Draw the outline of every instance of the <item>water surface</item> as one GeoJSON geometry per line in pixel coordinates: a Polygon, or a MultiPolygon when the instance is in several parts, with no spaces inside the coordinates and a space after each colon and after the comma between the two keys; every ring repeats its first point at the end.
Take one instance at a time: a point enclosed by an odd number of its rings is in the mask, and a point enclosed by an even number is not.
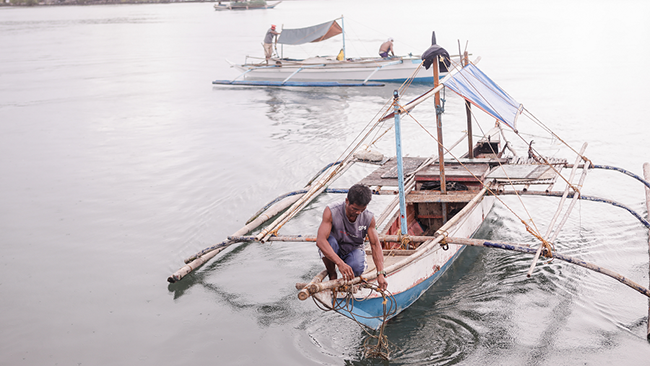
{"type": "MultiPolygon", "coordinates": [[[[168,285],[164,280],[181,266],[183,259],[237,231],[256,210],[282,193],[301,188],[317,170],[334,160],[391,95],[394,86],[372,89],[281,89],[212,87],[210,81],[238,76],[226,61],[242,62],[246,55],[262,56],[261,38],[270,24],[294,28],[323,22],[344,15],[350,55],[373,55],[384,38],[393,37],[397,54],[420,53],[427,48],[434,29],[439,43],[453,53],[467,44],[482,69],[574,148],[588,140],[587,156],[595,163],[622,166],[640,174],[643,162],[650,160],[645,93],[650,77],[642,60],[650,59],[648,14],[650,5],[641,1],[460,1],[404,1],[396,14],[394,1],[285,1],[272,11],[214,12],[211,3],[69,7],[0,8],[0,290],[0,364],[104,364],[185,365],[193,363],[229,364],[339,365],[384,363],[361,358],[364,332],[346,318],[318,310],[311,301],[298,301],[293,284],[307,280],[322,269],[313,245],[303,243],[245,244],[230,249],[178,284],[168,285]]],[[[451,270],[415,304],[386,325],[387,336],[399,348],[389,364],[428,365],[469,364],[508,365],[647,364],[650,347],[645,339],[648,300],[611,279],[562,263],[541,264],[532,279],[525,276],[531,258],[511,253],[470,248],[451,270]]],[[[562,251],[617,271],[644,285],[648,285],[648,233],[630,214],[612,206],[583,201],[577,205],[556,244],[562,251]]],[[[588,194],[610,197],[646,215],[642,185],[615,172],[592,171],[584,187],[588,194]]],[[[508,197],[490,213],[478,237],[528,243],[534,242],[506,205],[517,206],[516,198],[508,197]]],[[[325,194],[284,230],[288,233],[315,234],[323,207],[342,197],[325,194]]],[[[465,127],[453,119],[463,114],[459,102],[449,95],[444,140],[454,142],[465,127]]],[[[531,198],[527,204],[542,229],[556,210],[556,199],[531,198]]],[[[335,40],[283,51],[297,57],[338,53],[340,43],[335,40]]],[[[415,153],[429,153],[432,147],[417,138],[418,127],[403,127],[415,153]]],[[[361,167],[335,186],[347,187],[368,172],[361,167]]],[[[539,148],[554,142],[534,131],[530,137],[539,148]]],[[[551,156],[568,155],[556,143],[543,151],[551,156]]],[[[423,86],[410,88],[407,98],[427,89],[423,86]]],[[[425,120],[434,114],[424,109],[417,116],[425,120]]]]}

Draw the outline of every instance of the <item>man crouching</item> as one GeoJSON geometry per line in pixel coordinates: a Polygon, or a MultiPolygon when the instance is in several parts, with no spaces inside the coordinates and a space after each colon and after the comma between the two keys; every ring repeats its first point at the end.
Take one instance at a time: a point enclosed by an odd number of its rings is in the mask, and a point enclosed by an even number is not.
{"type": "Polygon", "coordinates": [[[345,201],[331,204],[325,208],[322,221],[318,230],[317,243],[323,261],[326,267],[330,280],[337,279],[336,266],[342,274],[344,280],[350,280],[362,274],[366,267],[364,245],[364,239],[367,235],[371,245],[372,255],[378,274],[377,281],[380,288],[384,290],[388,287],[383,266],[383,254],[373,213],[366,209],[372,197],[371,189],[361,184],[355,184],[349,190],[345,201]]]}

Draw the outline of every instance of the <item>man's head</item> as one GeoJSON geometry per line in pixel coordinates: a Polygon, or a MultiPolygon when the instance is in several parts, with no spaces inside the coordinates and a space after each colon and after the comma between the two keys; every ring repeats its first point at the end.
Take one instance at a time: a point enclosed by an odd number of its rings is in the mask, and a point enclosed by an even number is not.
{"type": "Polygon", "coordinates": [[[345,207],[346,215],[351,222],[354,222],[359,214],[364,211],[371,200],[372,196],[371,190],[366,186],[359,184],[355,184],[349,189],[348,194],[346,200],[346,205],[345,207]]]}
{"type": "Polygon", "coordinates": [[[274,30],[276,29],[276,25],[271,25],[271,29],[274,30]]]}
{"type": "Polygon", "coordinates": [[[362,206],[367,206],[371,200],[372,196],[372,192],[367,186],[360,184],[355,184],[348,190],[347,198],[350,204],[356,204],[362,206]]]}

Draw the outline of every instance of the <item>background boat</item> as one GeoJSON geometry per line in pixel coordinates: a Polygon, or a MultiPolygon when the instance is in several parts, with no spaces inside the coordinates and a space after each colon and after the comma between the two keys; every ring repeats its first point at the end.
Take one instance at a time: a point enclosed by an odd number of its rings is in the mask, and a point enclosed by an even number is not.
{"type": "Polygon", "coordinates": [[[266,0],[261,0],[239,1],[236,0],[232,1],[220,1],[216,4],[214,4],[214,8],[218,11],[223,10],[244,10],[267,9],[272,9],[283,1],[279,1],[269,4],[266,0]]]}
{"type": "MultiPolygon", "coordinates": [[[[433,86],[433,77],[431,73],[421,66],[422,60],[420,55],[381,57],[346,57],[345,27],[338,23],[344,24],[344,17],[309,27],[294,29],[283,29],[277,40],[276,51],[279,55],[270,59],[268,63],[263,59],[247,57],[244,64],[230,64],[243,73],[233,80],[216,80],[212,84],[233,84],[238,78],[243,80],[236,85],[245,85],[251,81],[270,81],[269,85],[280,86],[286,84],[289,80],[303,82],[302,86],[320,86],[319,82],[345,82],[350,86],[362,86],[370,81],[370,86],[377,86],[377,82],[403,82],[407,80],[417,83],[427,83],[433,86]],[[330,56],[319,56],[302,59],[288,58],[283,57],[285,44],[294,46],[325,41],[337,35],[342,35],[342,47],[338,55],[330,56]],[[281,50],[277,52],[277,44],[281,44],[281,50]],[[350,84],[354,81],[361,82],[360,84],[350,84]]],[[[448,61],[440,63],[441,76],[446,76],[448,61]]],[[[436,43],[435,32],[432,36],[432,44],[436,43]]],[[[460,56],[454,56],[454,60],[458,62],[460,56]]]]}

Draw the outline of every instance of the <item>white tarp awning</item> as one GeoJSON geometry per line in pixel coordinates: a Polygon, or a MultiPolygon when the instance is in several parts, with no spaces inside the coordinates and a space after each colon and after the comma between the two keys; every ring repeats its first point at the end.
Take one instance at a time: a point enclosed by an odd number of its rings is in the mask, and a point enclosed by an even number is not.
{"type": "Polygon", "coordinates": [[[296,29],[283,29],[278,39],[277,43],[281,44],[296,45],[312,42],[319,42],[325,40],[342,33],[342,28],[335,20],[309,27],[296,29]]]}
{"type": "Polygon", "coordinates": [[[457,73],[443,82],[444,85],[487,113],[510,126],[514,130],[516,130],[516,121],[518,116],[524,107],[511,97],[502,89],[480,70],[476,66],[469,64],[457,73]]]}

